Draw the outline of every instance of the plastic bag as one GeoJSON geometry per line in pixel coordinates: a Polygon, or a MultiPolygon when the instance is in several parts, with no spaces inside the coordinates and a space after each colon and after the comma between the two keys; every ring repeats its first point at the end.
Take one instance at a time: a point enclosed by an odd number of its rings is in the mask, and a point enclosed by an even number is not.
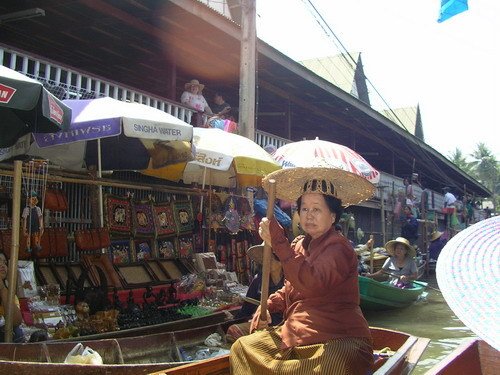
{"type": "Polygon", "coordinates": [[[81,364],[102,365],[103,361],[99,353],[95,351],[89,347],[84,347],[82,343],[78,343],[68,354],[65,359],[64,363],[73,364],[81,364]]]}

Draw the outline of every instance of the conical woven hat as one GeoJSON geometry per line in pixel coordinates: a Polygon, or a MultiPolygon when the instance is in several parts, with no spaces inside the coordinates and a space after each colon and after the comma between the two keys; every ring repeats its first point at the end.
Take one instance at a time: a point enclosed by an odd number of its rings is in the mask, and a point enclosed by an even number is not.
{"type": "Polygon", "coordinates": [[[375,186],[363,177],[350,172],[339,169],[323,167],[316,167],[306,168],[299,167],[295,168],[288,168],[275,171],[269,174],[263,179],[262,184],[265,190],[269,193],[270,180],[275,180],[276,192],[276,198],[285,200],[291,202],[296,201],[304,192],[304,185],[312,180],[327,181],[333,185],[333,191],[316,191],[318,192],[334,196],[342,201],[343,206],[355,205],[372,197],[375,190],[375,186]]]}

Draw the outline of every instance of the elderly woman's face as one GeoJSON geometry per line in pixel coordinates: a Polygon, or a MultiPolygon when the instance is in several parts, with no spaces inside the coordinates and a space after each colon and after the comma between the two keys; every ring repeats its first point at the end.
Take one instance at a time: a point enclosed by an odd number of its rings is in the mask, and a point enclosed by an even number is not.
{"type": "Polygon", "coordinates": [[[194,94],[197,94],[199,91],[199,87],[196,85],[191,85],[190,88],[190,92],[194,94]]]}
{"type": "Polygon", "coordinates": [[[335,220],[335,214],[331,212],[322,194],[316,193],[306,193],[302,195],[301,202],[301,208],[299,214],[301,228],[314,239],[319,237],[328,231],[332,226],[335,220]]]}
{"type": "Polygon", "coordinates": [[[398,257],[405,257],[407,252],[407,250],[405,246],[401,244],[396,244],[394,250],[395,255],[398,257]]]}

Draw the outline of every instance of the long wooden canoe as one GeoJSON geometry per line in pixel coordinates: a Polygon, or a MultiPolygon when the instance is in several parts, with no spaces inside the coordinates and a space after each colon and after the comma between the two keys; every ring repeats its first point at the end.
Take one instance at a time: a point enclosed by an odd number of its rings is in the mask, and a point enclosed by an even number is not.
{"type": "Polygon", "coordinates": [[[95,334],[69,338],[64,341],[73,341],[77,340],[81,341],[85,341],[116,338],[142,336],[162,332],[167,332],[183,330],[213,325],[218,324],[222,324],[228,321],[228,314],[224,311],[217,311],[210,314],[167,322],[163,323],[113,331],[106,332],[95,334]]]}
{"type": "Polygon", "coordinates": [[[483,340],[478,339],[473,340],[461,345],[426,373],[426,375],[453,375],[457,374],[478,375],[497,375],[500,368],[500,355],[498,351],[483,340]]]}
{"type": "MultiPolygon", "coordinates": [[[[371,327],[371,330],[374,343],[374,354],[378,359],[373,370],[375,375],[383,375],[381,374],[394,375],[409,374],[415,365],[428,344],[429,339],[416,337],[403,332],[379,328],[371,327]],[[376,354],[384,348],[390,348],[391,350],[387,356],[376,354]]],[[[149,375],[226,375],[230,374],[229,356],[226,355],[192,363],[173,368],[155,372],[149,375]]]]}
{"type": "Polygon", "coordinates": [[[78,374],[144,374],[163,369],[178,366],[198,358],[227,353],[229,348],[224,339],[224,334],[228,323],[170,332],[164,332],[141,336],[86,341],[81,343],[100,354],[103,361],[102,365],[64,364],[67,354],[81,341],[61,341],[57,340],[44,342],[19,344],[11,343],[0,343],[0,365],[1,373],[9,373],[18,375],[51,374],[49,375],[78,374]],[[222,347],[208,347],[203,343],[209,335],[217,333],[223,338],[222,347]]]}
{"type": "Polygon", "coordinates": [[[361,308],[364,310],[387,310],[401,308],[409,306],[418,299],[426,295],[425,290],[427,286],[427,283],[418,281],[413,281],[413,287],[404,289],[395,287],[386,282],[380,282],[373,279],[362,276],[358,276],[361,302],[361,308]]]}

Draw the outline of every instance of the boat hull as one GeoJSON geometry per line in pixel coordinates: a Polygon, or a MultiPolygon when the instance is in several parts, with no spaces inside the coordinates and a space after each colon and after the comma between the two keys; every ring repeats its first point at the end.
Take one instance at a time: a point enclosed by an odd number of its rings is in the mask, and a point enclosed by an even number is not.
{"type": "MultiPolygon", "coordinates": [[[[395,351],[393,355],[384,361],[376,362],[373,375],[397,375],[410,373],[423,352],[429,341],[428,339],[415,337],[405,333],[381,328],[371,327],[374,350],[378,351],[384,348],[388,347],[395,351]]],[[[184,365],[174,368],[166,369],[152,373],[151,375],[226,375],[230,374],[230,370],[229,355],[219,357],[194,363],[184,365]]]]}
{"type": "Polygon", "coordinates": [[[492,375],[497,374],[500,367],[500,356],[497,350],[481,339],[475,339],[458,347],[451,353],[435,366],[428,371],[425,375],[453,375],[457,374],[478,375],[492,375]]]}
{"type": "Polygon", "coordinates": [[[425,290],[427,286],[427,283],[418,281],[413,283],[413,287],[404,289],[395,287],[388,284],[388,282],[379,282],[370,278],[359,276],[358,278],[359,282],[360,296],[361,301],[360,305],[363,310],[386,310],[402,308],[406,307],[410,305],[422,296],[426,295],[425,290]]]}

